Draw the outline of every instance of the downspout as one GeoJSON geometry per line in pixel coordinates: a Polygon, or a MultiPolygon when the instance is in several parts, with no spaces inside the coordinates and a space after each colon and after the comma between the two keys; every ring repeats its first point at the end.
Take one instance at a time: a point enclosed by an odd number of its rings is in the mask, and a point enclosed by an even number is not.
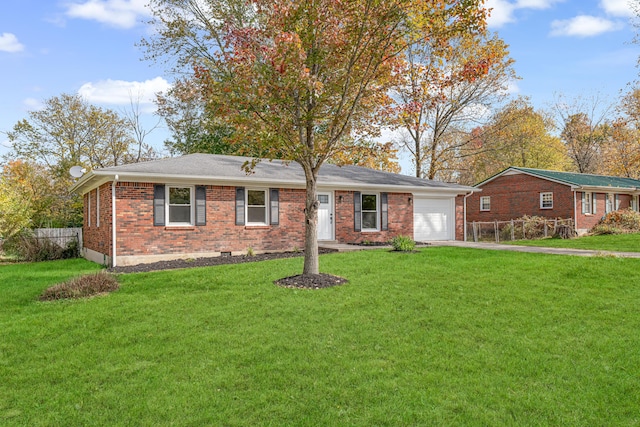
{"type": "Polygon", "coordinates": [[[116,267],[117,263],[116,262],[116,211],[117,213],[116,206],[116,184],[119,178],[120,177],[116,174],[112,183],[112,263],[111,267],[116,267]]]}
{"type": "Polygon", "coordinates": [[[474,193],[472,191],[468,193],[470,194],[466,194],[463,199],[463,231],[464,235],[463,237],[463,241],[467,242],[467,222],[466,218],[467,204],[467,198],[474,193]]]}
{"type": "Polygon", "coordinates": [[[577,212],[577,193],[575,189],[573,191],[574,215],[574,230],[576,234],[578,229],[577,224],[578,219],[577,212]]]}

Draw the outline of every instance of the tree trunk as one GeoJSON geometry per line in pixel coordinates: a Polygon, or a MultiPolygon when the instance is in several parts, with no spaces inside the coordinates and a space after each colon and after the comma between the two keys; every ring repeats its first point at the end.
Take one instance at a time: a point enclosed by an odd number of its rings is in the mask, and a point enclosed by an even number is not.
{"type": "Polygon", "coordinates": [[[319,274],[319,265],[318,246],[317,231],[318,211],[319,203],[317,199],[317,190],[316,185],[317,178],[312,173],[306,172],[307,176],[306,181],[305,223],[305,238],[304,261],[303,274],[319,274]]]}

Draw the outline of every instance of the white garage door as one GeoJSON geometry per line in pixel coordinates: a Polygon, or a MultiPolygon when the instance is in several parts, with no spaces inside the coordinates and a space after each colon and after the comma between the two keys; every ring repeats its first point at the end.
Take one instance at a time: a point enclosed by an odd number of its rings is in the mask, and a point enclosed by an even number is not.
{"type": "Polygon", "coordinates": [[[454,211],[455,203],[453,198],[442,199],[436,198],[415,198],[414,203],[414,241],[455,240],[455,220],[454,211]]]}

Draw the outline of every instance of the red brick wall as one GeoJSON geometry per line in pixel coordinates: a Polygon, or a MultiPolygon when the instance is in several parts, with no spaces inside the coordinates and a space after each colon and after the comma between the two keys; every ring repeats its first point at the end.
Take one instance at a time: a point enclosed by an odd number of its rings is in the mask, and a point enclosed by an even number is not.
{"type": "MultiPolygon", "coordinates": [[[[301,189],[280,189],[279,225],[254,227],[235,225],[235,187],[219,186],[207,186],[206,214],[208,222],[203,226],[176,227],[178,226],[153,226],[153,183],[118,182],[116,186],[117,230],[116,252],[121,256],[130,256],[211,252],[231,252],[244,251],[250,247],[255,250],[290,250],[304,247],[304,209],[305,191],[301,189]]],[[[413,206],[409,203],[410,193],[389,193],[389,230],[374,232],[353,232],[353,191],[335,191],[336,240],[346,243],[357,243],[365,240],[379,242],[386,241],[399,234],[413,236],[413,206]]],[[[111,232],[111,182],[100,187],[100,227],[96,227],[95,218],[96,190],[91,190],[91,226],[84,226],[85,247],[110,256],[112,250],[110,242],[111,232]]],[[[85,195],[85,218],[87,214],[87,195],[85,195]]]]}
{"type": "Polygon", "coordinates": [[[573,218],[574,212],[573,202],[574,198],[572,190],[569,186],[523,174],[501,176],[487,183],[481,187],[482,191],[471,195],[467,200],[467,221],[502,221],[519,218],[524,215],[554,218],[573,218]],[[540,209],[540,196],[541,192],[553,192],[553,209],[540,209]],[[491,211],[480,211],[480,197],[491,196],[491,211]]]}
{"type": "Polygon", "coordinates": [[[464,196],[457,196],[455,200],[455,240],[464,240],[464,196]]]}
{"type": "MultiPolygon", "coordinates": [[[[253,227],[235,225],[235,186],[206,186],[206,225],[182,227],[176,226],[153,226],[153,209],[154,187],[152,183],[117,182],[116,186],[117,230],[117,256],[134,256],[210,252],[230,252],[245,251],[250,247],[255,251],[288,250],[304,247],[304,213],[305,191],[301,189],[279,189],[279,225],[253,227]]],[[[335,230],[336,240],[343,243],[359,243],[363,241],[384,242],[400,234],[413,237],[413,206],[411,193],[388,193],[388,231],[354,232],[353,191],[335,191],[335,230]]],[[[111,182],[100,186],[100,226],[96,228],[96,190],[91,190],[91,226],[84,225],[85,246],[97,252],[112,256],[111,237],[111,182]]],[[[462,239],[463,198],[458,196],[456,204],[456,238],[462,239]]],[[[85,218],[87,213],[87,195],[85,195],[85,218]]]]}
{"type": "Polygon", "coordinates": [[[360,243],[364,241],[375,242],[385,242],[398,235],[405,235],[413,238],[413,204],[408,201],[413,198],[412,193],[388,193],[388,230],[384,231],[368,231],[360,232],[354,231],[354,191],[335,191],[335,216],[336,220],[335,229],[336,240],[342,243],[360,243]]]}
{"type": "MultiPolygon", "coordinates": [[[[589,214],[582,214],[582,192],[577,192],[576,196],[577,200],[577,220],[576,229],[590,229],[597,224],[600,219],[606,214],[606,193],[592,193],[592,197],[595,197],[596,201],[596,208],[595,213],[589,214]]],[[[632,196],[625,194],[618,194],[619,204],[619,209],[627,209],[631,207],[632,196]]],[[[615,196],[614,198],[614,210],[615,208],[615,196]]]]}
{"type": "Polygon", "coordinates": [[[83,226],[83,247],[111,256],[112,251],[111,242],[112,231],[111,216],[111,183],[105,183],[97,189],[95,189],[84,195],[84,216],[85,220],[83,226]],[[89,195],[90,193],[91,215],[91,220],[87,221],[89,195]],[[100,209],[99,222],[97,222],[98,216],[98,204],[100,209]],[[99,202],[97,195],[98,191],[100,195],[99,202]]]}
{"type": "Polygon", "coordinates": [[[117,190],[117,255],[143,255],[209,252],[225,252],[246,251],[249,247],[255,250],[284,250],[304,247],[304,190],[294,189],[280,189],[279,200],[279,225],[259,226],[235,226],[235,187],[221,186],[206,186],[206,225],[185,227],[173,226],[153,226],[153,183],[118,183],[117,190]]]}

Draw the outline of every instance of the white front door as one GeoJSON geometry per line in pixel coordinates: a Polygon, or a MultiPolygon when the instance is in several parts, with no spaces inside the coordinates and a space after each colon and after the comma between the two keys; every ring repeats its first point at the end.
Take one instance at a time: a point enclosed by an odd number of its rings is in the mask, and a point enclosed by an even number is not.
{"type": "Polygon", "coordinates": [[[317,225],[318,240],[333,240],[333,206],[332,193],[327,193],[319,192],[317,195],[319,203],[318,216],[318,227],[317,225]]]}

